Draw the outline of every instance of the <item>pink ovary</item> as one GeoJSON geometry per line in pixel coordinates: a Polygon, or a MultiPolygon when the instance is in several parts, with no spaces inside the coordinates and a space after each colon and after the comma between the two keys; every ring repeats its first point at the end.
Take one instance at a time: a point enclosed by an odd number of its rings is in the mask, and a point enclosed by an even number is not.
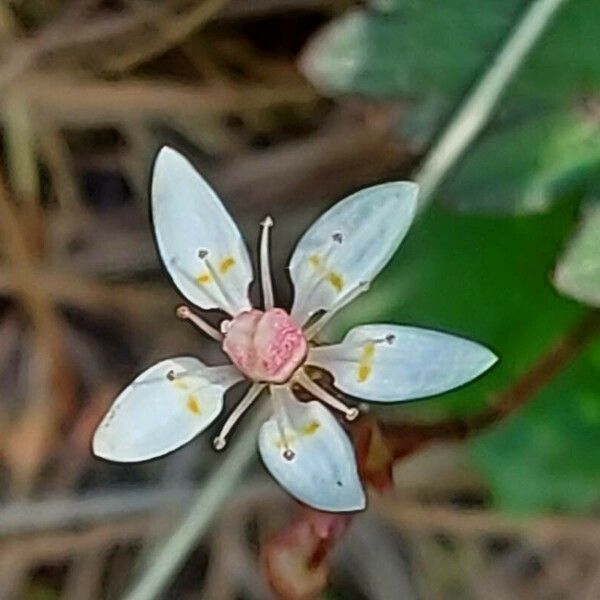
{"type": "Polygon", "coordinates": [[[306,355],[307,344],[302,331],[285,310],[273,309],[265,312],[253,309],[236,316],[228,325],[223,344],[223,349],[239,369],[252,380],[274,383],[285,383],[302,363],[306,355]]]}

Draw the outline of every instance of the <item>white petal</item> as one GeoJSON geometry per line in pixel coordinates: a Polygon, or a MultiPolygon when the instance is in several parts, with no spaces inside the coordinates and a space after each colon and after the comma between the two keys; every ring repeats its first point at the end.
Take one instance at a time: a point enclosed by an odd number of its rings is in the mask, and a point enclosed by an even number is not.
{"type": "Polygon", "coordinates": [[[295,290],[295,297],[291,314],[298,323],[304,324],[309,316],[321,309],[329,309],[362,282],[371,282],[393,255],[407,232],[414,216],[418,189],[416,184],[409,182],[395,182],[375,186],[359,191],[336,204],[319,218],[304,234],[293,253],[290,263],[290,271],[295,290]]]}
{"type": "Polygon", "coordinates": [[[397,325],[376,324],[356,327],[349,332],[341,344],[312,348],[307,359],[307,363],[323,368],[333,375],[337,387],[345,393],[373,401],[386,402],[416,399],[445,392],[464,384],[486,371],[497,361],[496,355],[484,346],[466,339],[431,330],[397,325]]]}
{"type": "Polygon", "coordinates": [[[211,424],[222,411],[224,393],[230,386],[244,378],[233,366],[207,367],[197,359],[190,357],[179,357],[161,361],[140,374],[118,397],[96,430],[93,441],[93,453],[105,459],[122,462],[134,462],[150,459],[170,452],[187,443],[211,424]],[[170,371],[176,375],[176,379],[168,379],[170,371]]]}
{"type": "Polygon", "coordinates": [[[362,510],[365,506],[365,495],[358,477],[355,457],[352,445],[346,434],[332,414],[318,402],[301,403],[295,399],[287,387],[272,387],[275,401],[280,403],[280,408],[261,428],[259,435],[259,449],[263,462],[272,475],[289,493],[302,502],[319,510],[337,512],[362,510]],[[285,427],[285,435],[289,448],[295,453],[291,461],[284,457],[285,446],[277,420],[285,427]]]}
{"type": "Polygon", "coordinates": [[[220,308],[232,315],[250,308],[248,297],[248,287],[253,278],[252,268],[247,249],[237,227],[214,191],[185,158],[172,148],[165,147],[159,152],[154,165],[152,184],[152,214],[158,248],[166,268],[178,289],[191,302],[205,309],[220,308]],[[206,261],[210,263],[214,273],[207,266],[206,261]]]}

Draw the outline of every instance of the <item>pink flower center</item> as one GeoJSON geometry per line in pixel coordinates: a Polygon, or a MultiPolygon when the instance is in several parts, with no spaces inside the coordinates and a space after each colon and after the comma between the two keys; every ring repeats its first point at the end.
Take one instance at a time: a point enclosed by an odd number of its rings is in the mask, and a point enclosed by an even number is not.
{"type": "Polygon", "coordinates": [[[222,326],[224,337],[222,347],[235,365],[251,380],[273,383],[285,383],[306,358],[307,343],[301,329],[283,309],[275,308],[265,312],[255,309],[243,312],[230,321],[224,322],[222,326]]]}

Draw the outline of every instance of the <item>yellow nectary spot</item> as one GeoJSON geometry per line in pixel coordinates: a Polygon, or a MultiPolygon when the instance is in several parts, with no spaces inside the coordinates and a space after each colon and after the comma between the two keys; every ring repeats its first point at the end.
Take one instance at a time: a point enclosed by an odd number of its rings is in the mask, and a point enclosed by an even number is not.
{"type": "Polygon", "coordinates": [[[364,361],[370,360],[374,357],[375,351],[375,345],[373,342],[369,342],[363,347],[362,354],[362,360],[366,360],[364,361]]]}
{"type": "Polygon", "coordinates": [[[197,283],[201,285],[204,285],[209,283],[213,280],[212,279],[209,273],[201,273],[196,279],[197,283]]]}
{"type": "Polygon", "coordinates": [[[322,278],[326,280],[335,288],[337,292],[341,292],[344,286],[344,280],[341,274],[329,269],[327,265],[324,262],[321,256],[314,254],[309,256],[308,260],[309,264],[313,267],[322,278]]]}
{"type": "Polygon", "coordinates": [[[372,370],[370,365],[364,364],[360,364],[358,368],[358,379],[360,383],[362,383],[366,381],[370,375],[371,371],[372,370]]]}
{"type": "Polygon", "coordinates": [[[188,389],[188,385],[184,380],[180,379],[175,379],[173,382],[174,386],[182,390],[186,390],[188,389]]]}
{"type": "Polygon", "coordinates": [[[196,415],[201,415],[201,409],[199,401],[197,397],[193,394],[188,396],[186,404],[187,407],[190,412],[196,415]]]}
{"type": "Polygon", "coordinates": [[[219,271],[223,274],[225,274],[235,265],[235,261],[233,257],[229,256],[223,259],[220,263],[219,267],[219,271]]]}
{"type": "Polygon", "coordinates": [[[327,274],[327,279],[336,290],[336,291],[341,292],[344,286],[344,281],[341,275],[332,271],[327,274]]]}
{"type": "Polygon", "coordinates": [[[367,342],[363,347],[358,367],[358,381],[361,383],[365,382],[369,377],[372,371],[372,364],[375,353],[375,344],[372,342],[367,342]]]}
{"type": "Polygon", "coordinates": [[[302,434],[305,435],[312,435],[319,429],[320,425],[321,424],[317,421],[313,420],[314,421],[311,421],[302,428],[302,434]]]}

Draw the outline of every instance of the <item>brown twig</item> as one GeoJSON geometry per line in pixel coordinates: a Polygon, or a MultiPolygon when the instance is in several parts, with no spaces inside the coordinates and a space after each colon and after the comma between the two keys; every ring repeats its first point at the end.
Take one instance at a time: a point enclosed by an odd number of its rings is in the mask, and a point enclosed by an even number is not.
{"type": "Polygon", "coordinates": [[[152,36],[145,45],[137,41],[135,45],[130,51],[121,53],[106,65],[106,69],[113,72],[122,73],[130,70],[165,52],[183,41],[191,34],[209,21],[214,19],[216,15],[230,0],[206,0],[192,6],[187,13],[180,15],[174,15],[167,19],[163,19],[158,25],[158,31],[152,32],[152,36]]]}
{"type": "Polygon", "coordinates": [[[88,77],[79,77],[63,73],[42,74],[38,73],[23,78],[13,86],[14,92],[27,99],[31,108],[64,124],[118,123],[133,119],[162,117],[166,114],[194,116],[205,113],[222,114],[242,107],[246,110],[262,110],[276,106],[286,106],[313,105],[318,98],[307,84],[238,86],[234,85],[218,87],[182,83],[166,80],[129,80],[108,82],[88,77]]]}

